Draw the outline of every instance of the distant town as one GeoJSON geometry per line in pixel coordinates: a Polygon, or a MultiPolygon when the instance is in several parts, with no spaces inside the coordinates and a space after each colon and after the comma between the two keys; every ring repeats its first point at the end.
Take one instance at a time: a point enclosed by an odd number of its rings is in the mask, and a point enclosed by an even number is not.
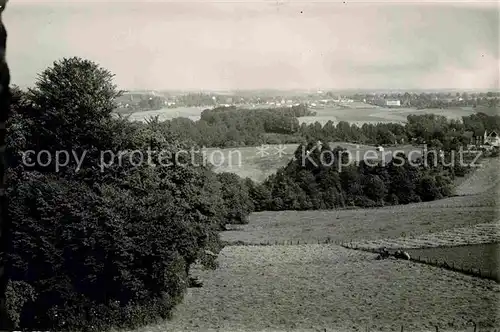
{"type": "Polygon", "coordinates": [[[158,110],[166,108],[193,107],[204,107],[208,108],[230,106],[249,108],[257,108],[290,107],[305,104],[312,110],[334,106],[348,108],[384,107],[389,108],[414,108],[418,109],[433,108],[466,107],[478,107],[493,108],[499,106],[500,92],[405,92],[379,93],[346,93],[340,94],[336,92],[318,90],[313,92],[252,91],[234,92],[174,92],[152,91],[124,91],[122,96],[118,98],[118,112],[126,113],[153,110],[158,110]]]}

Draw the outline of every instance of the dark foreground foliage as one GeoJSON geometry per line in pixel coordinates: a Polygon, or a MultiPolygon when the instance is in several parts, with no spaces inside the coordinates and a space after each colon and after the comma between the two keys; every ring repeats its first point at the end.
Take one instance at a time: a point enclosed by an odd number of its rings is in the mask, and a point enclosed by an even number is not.
{"type": "MultiPolygon", "coordinates": [[[[222,185],[218,178],[208,167],[191,165],[187,160],[174,158],[175,152],[193,146],[186,140],[181,141],[156,123],[140,124],[111,117],[117,92],[110,73],[89,61],[73,58],[57,62],[43,73],[34,88],[26,92],[14,90],[13,114],[8,141],[8,151],[12,167],[9,176],[9,214],[13,221],[13,232],[7,270],[9,276],[8,301],[9,315],[17,329],[102,331],[112,327],[133,327],[168,317],[173,307],[179,302],[190,283],[189,269],[197,260],[210,268],[216,267],[215,257],[222,247],[217,233],[226,223],[243,221],[250,210],[228,211],[242,197],[231,193],[231,183],[222,185]],[[145,161],[140,163],[138,151],[146,156],[148,151],[169,151],[169,156],[160,160],[166,167],[155,167],[145,161]],[[69,152],[69,160],[65,161],[63,151],[69,152]],[[123,154],[119,161],[116,155],[120,150],[123,154]],[[33,150],[26,156],[21,152],[33,150]],[[60,157],[58,168],[56,154],[60,157]]],[[[160,162],[158,153],[151,153],[153,163],[160,162]]]]}

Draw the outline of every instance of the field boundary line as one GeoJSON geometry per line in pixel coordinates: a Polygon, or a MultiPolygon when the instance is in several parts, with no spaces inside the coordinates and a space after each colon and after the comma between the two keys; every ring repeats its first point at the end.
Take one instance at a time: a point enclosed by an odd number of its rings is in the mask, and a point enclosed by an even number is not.
{"type": "MultiPolygon", "coordinates": [[[[437,260],[428,259],[417,257],[410,257],[409,261],[413,262],[441,268],[455,272],[484,279],[492,280],[500,284],[500,277],[497,270],[496,274],[491,270],[482,270],[478,268],[467,268],[457,264],[456,267],[454,263],[449,264],[444,260],[437,260]]],[[[354,250],[368,252],[378,254],[379,250],[375,249],[371,249],[360,247],[351,243],[340,244],[343,248],[354,250]]],[[[395,258],[393,259],[400,260],[404,259],[395,258]]]]}

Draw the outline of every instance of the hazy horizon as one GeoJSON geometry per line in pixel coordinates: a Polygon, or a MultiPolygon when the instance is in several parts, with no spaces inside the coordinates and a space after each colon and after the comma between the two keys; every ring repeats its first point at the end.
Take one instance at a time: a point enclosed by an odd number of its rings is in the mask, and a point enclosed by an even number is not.
{"type": "Polygon", "coordinates": [[[37,75],[55,61],[64,57],[78,56],[95,61],[116,75],[115,82],[123,90],[300,90],[317,89],[342,90],[498,90],[500,85],[499,6],[493,2],[480,2],[471,4],[399,3],[321,2],[307,3],[294,1],[283,3],[273,1],[233,2],[198,1],[194,2],[108,1],[104,2],[80,1],[62,3],[57,1],[12,0],[3,15],[9,36],[7,58],[12,74],[12,83],[24,87],[32,85],[37,75]]]}

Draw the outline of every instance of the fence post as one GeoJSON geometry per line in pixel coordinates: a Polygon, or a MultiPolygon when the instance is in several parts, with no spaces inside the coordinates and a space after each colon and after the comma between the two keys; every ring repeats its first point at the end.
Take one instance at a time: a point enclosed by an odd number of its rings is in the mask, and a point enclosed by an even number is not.
{"type": "Polygon", "coordinates": [[[403,332],[404,331],[404,327],[405,326],[401,325],[401,330],[399,331],[403,332]]]}

